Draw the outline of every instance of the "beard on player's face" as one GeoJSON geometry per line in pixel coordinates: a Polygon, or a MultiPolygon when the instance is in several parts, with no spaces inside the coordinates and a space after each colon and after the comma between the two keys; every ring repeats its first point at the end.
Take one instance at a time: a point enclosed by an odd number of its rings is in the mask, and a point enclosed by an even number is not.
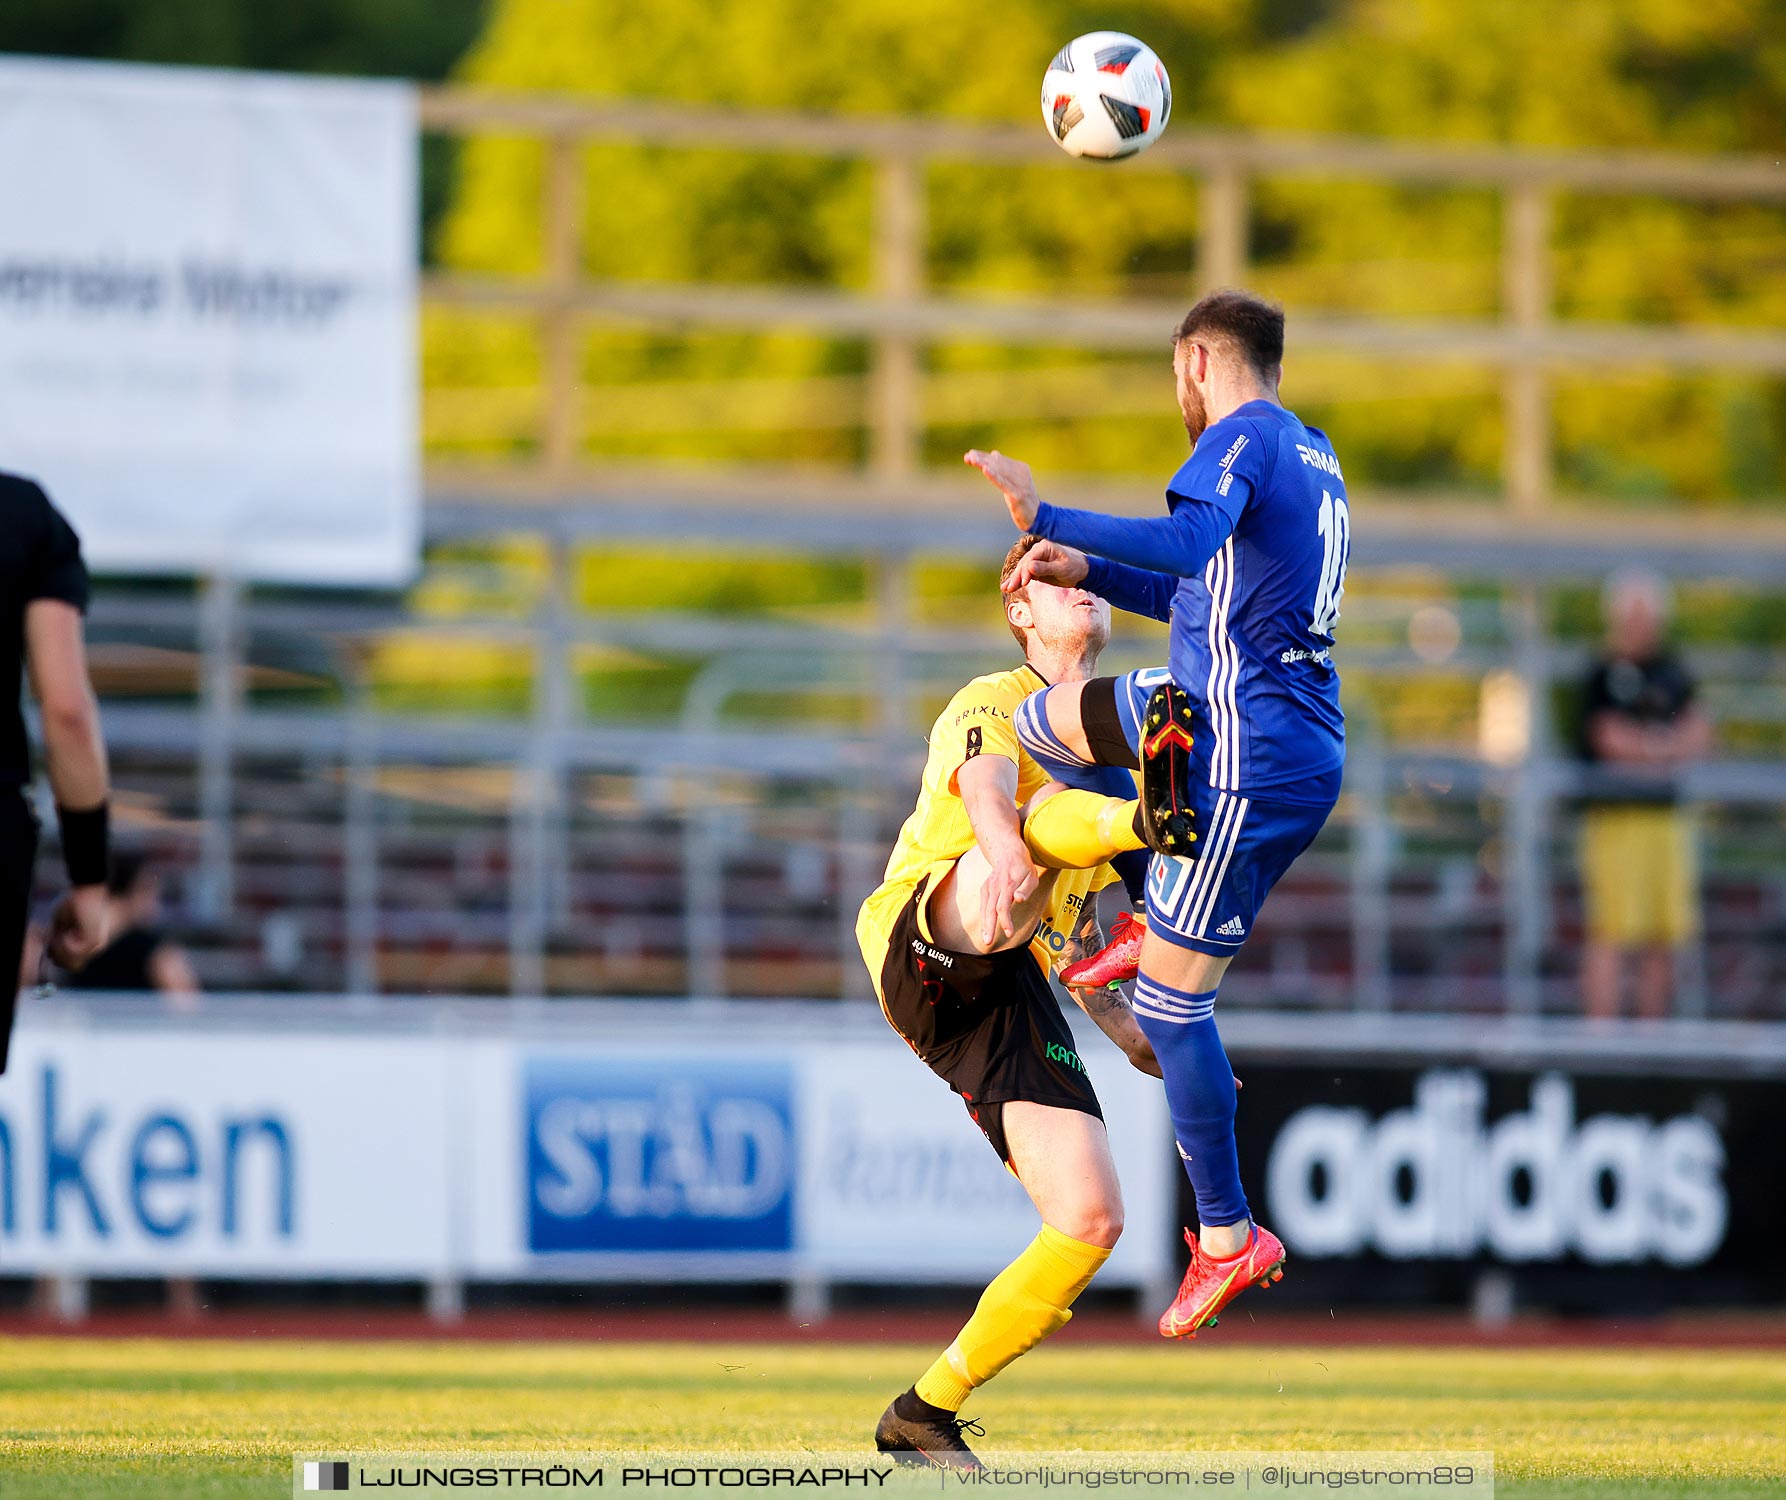
{"type": "Polygon", "coordinates": [[[1187,433],[1193,448],[1208,425],[1207,409],[1199,390],[1187,381],[1183,381],[1180,390],[1180,407],[1187,433]]]}
{"type": "Polygon", "coordinates": [[[1109,643],[1111,631],[1108,604],[1077,589],[1031,584],[1028,597],[1031,619],[1031,638],[1034,645],[1051,652],[1074,655],[1084,652],[1101,652],[1109,643]]]}
{"type": "Polygon", "coordinates": [[[1207,408],[1201,394],[1189,377],[1189,369],[1193,346],[1181,345],[1175,353],[1174,364],[1178,401],[1187,433],[1193,448],[1208,424],[1207,408]]]}

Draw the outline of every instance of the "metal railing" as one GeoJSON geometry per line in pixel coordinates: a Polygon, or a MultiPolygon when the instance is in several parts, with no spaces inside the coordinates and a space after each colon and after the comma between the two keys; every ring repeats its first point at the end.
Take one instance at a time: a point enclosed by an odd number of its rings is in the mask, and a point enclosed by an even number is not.
{"type": "MultiPolygon", "coordinates": [[[[282,860],[326,888],[303,909],[330,955],[285,978],[309,989],[501,988],[524,999],[557,992],[865,995],[852,922],[911,803],[928,715],[966,677],[1009,660],[989,607],[946,629],[918,623],[911,572],[929,546],[882,537],[867,608],[850,627],[785,619],[578,612],[561,565],[532,613],[520,618],[420,620],[400,606],[321,607],[212,587],[191,601],[102,590],[93,613],[96,661],[116,644],[152,642],[192,652],[195,703],[106,705],[126,800],[182,847],[184,917],[202,927],[242,929],[278,904],[282,860]],[[373,645],[395,631],[432,633],[443,652],[462,639],[497,638],[529,646],[531,705],[517,718],[379,711],[366,668],[373,645]],[[675,718],[623,723],[595,719],[581,705],[576,650],[597,644],[697,661],[675,718]],[[728,707],[740,691],[844,687],[864,704],[853,726],[804,715],[754,724],[728,707]],[[332,684],[331,701],[290,708],[245,699],[244,666],[301,656],[332,684]],[[434,783],[469,773],[481,778],[471,811],[428,811],[434,783]],[[461,906],[451,887],[452,848],[476,867],[461,906]],[[153,763],[174,789],[158,792],[130,768],[153,763]],[[767,858],[789,871],[745,873],[767,858]],[[244,893],[244,860],[258,871],[244,893]]],[[[1549,713],[1549,685],[1580,674],[1583,654],[1547,639],[1542,584],[1503,588],[1500,603],[1473,605],[1445,670],[1473,684],[1493,670],[1514,675],[1536,715],[1525,752],[1493,765],[1469,743],[1413,743],[1374,719],[1363,685],[1433,671],[1404,645],[1407,604],[1382,596],[1349,608],[1352,742],[1345,798],[1331,828],[1277,897],[1226,990],[1234,1002],[1367,1010],[1456,1008],[1534,1014],[1566,1008],[1572,978],[1557,968],[1572,893],[1569,808],[1581,778],[1549,713]]],[[[1719,942],[1750,945],[1759,971],[1736,988],[1689,966],[1682,1014],[1770,1013],[1768,972],[1786,977],[1786,873],[1772,863],[1751,887],[1770,908],[1719,942]]],[[[1688,797],[1774,827],[1786,805],[1786,765],[1725,760],[1692,773],[1688,797]]],[[[1786,716],[1786,683],[1764,655],[1739,650],[1696,653],[1714,699],[1765,718],[1786,716]]],[[[1106,657],[1106,670],[1141,664],[1160,648],[1130,639],[1106,657]]],[[[219,976],[238,989],[262,983],[250,962],[219,976]]]]}

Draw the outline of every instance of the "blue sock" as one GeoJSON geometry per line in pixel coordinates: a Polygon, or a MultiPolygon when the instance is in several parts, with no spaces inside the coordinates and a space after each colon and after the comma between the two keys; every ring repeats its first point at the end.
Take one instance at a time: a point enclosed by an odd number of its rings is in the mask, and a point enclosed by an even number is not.
{"type": "Polygon", "coordinates": [[[1013,720],[1013,726],[1020,744],[1050,775],[1068,785],[1096,791],[1096,785],[1083,779],[1084,773],[1101,770],[1093,762],[1081,758],[1056,735],[1049,720],[1046,701],[1053,689],[1047,688],[1030,695],[1019,705],[1013,720]]]}
{"type": "Polygon", "coordinates": [[[1132,907],[1137,911],[1144,909],[1146,885],[1150,855],[1148,849],[1126,851],[1111,859],[1110,864],[1121,878],[1132,907]]]}
{"type": "Polygon", "coordinates": [[[1132,1001],[1135,1016],[1161,1065],[1168,1104],[1180,1153],[1195,1193],[1199,1220],[1204,1225],[1228,1226],[1250,1217],[1239,1173],[1235,1135],[1236,1093],[1233,1074],[1213,1018],[1216,990],[1196,995],[1166,985],[1142,972],[1132,1001]]]}

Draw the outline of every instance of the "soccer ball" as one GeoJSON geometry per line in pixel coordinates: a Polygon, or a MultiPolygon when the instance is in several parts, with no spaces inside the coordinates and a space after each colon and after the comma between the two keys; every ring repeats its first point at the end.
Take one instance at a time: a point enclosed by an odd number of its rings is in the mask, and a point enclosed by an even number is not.
{"type": "Polygon", "coordinates": [[[1166,69],[1156,54],[1136,38],[1120,32],[1100,31],[1078,37],[1060,50],[1046,72],[1042,92],[1042,115],[1053,139],[1071,156],[1113,160],[1136,154],[1160,138],[1171,111],[1171,91],[1166,69]]]}

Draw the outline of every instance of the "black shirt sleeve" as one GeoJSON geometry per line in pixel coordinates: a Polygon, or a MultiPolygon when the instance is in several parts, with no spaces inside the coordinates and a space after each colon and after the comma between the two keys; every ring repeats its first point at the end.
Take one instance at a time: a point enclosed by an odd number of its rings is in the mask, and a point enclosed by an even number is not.
{"type": "Polygon", "coordinates": [[[1682,658],[1671,653],[1665,659],[1665,670],[1668,708],[1667,717],[1672,720],[1693,704],[1697,691],[1697,684],[1682,658]]]}
{"type": "Polygon", "coordinates": [[[1586,679],[1584,697],[1584,712],[1589,717],[1601,710],[1618,707],[1609,690],[1609,672],[1606,662],[1599,662],[1586,679]]]}
{"type": "Polygon", "coordinates": [[[1597,664],[1584,682],[1577,728],[1577,753],[1581,759],[1592,762],[1599,759],[1593,740],[1593,727],[1596,717],[1605,710],[1617,707],[1609,690],[1607,664],[1602,661],[1597,664]]]}
{"type": "Polygon", "coordinates": [[[89,601],[89,578],[76,533],[39,486],[30,485],[38,505],[38,543],[30,565],[25,571],[24,602],[40,599],[61,600],[85,612],[89,601]]]}
{"type": "Polygon", "coordinates": [[[1579,727],[1579,751],[1583,759],[1594,761],[1599,759],[1592,740],[1594,722],[1601,714],[1612,713],[1631,723],[1648,726],[1671,723],[1692,705],[1697,687],[1683,660],[1670,650],[1644,662],[1601,660],[1584,682],[1579,727]]]}

